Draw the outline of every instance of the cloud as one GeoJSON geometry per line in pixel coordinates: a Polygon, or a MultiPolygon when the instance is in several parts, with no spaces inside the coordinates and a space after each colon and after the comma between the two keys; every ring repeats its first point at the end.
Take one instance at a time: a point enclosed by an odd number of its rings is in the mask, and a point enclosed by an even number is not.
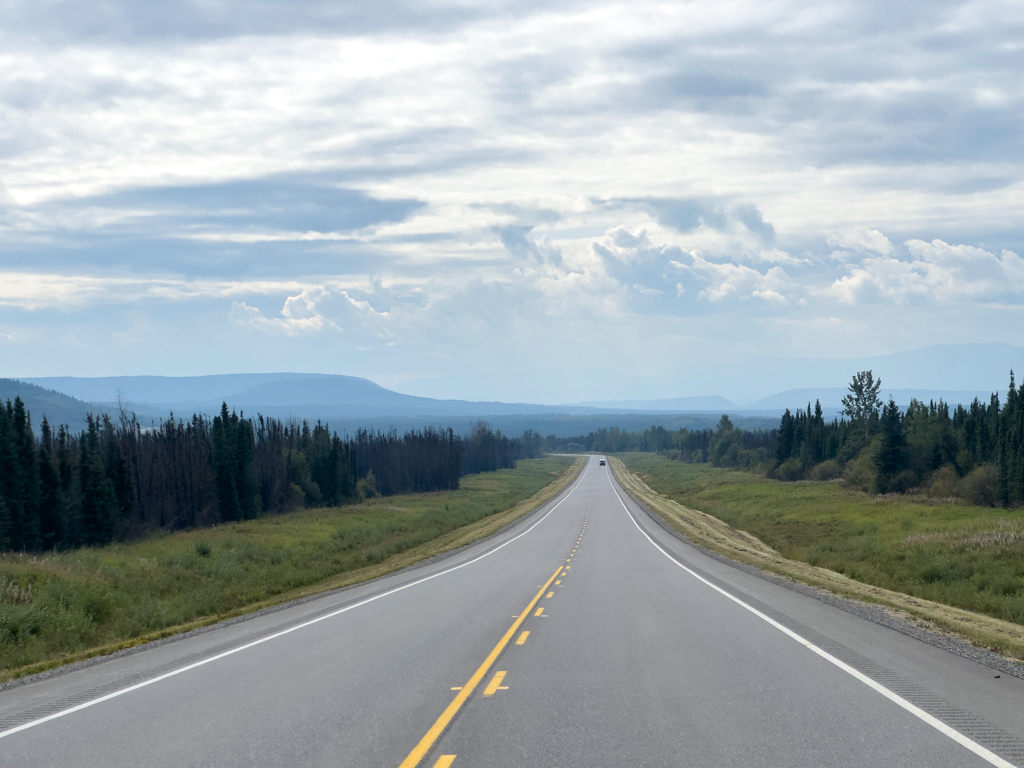
{"type": "Polygon", "coordinates": [[[765,221],[761,212],[756,205],[748,201],[731,201],[709,198],[627,198],[599,201],[604,205],[613,208],[632,206],[648,212],[653,215],[658,223],[682,233],[691,232],[700,228],[729,233],[747,233],[761,244],[769,246],[775,242],[776,234],[774,226],[765,221]]]}
{"type": "Polygon", "coordinates": [[[280,313],[281,317],[265,317],[259,308],[250,306],[244,302],[232,302],[229,317],[231,322],[235,327],[256,329],[267,333],[294,336],[306,334],[317,334],[326,329],[343,330],[317,311],[317,305],[331,296],[322,286],[304,290],[298,295],[288,297],[280,313]]]}
{"type": "Polygon", "coordinates": [[[294,290],[302,290],[301,283],[294,281],[220,281],[162,278],[116,277],[19,272],[0,272],[0,305],[27,310],[67,309],[119,303],[130,303],[154,300],[182,301],[215,298],[220,299],[243,295],[271,294],[294,290]]]}
{"type": "Polygon", "coordinates": [[[86,12],[72,3],[11,1],[0,34],[0,328],[16,328],[21,357],[4,356],[10,368],[74,363],[98,374],[121,365],[110,340],[128,326],[161,341],[132,355],[141,372],[174,360],[176,373],[222,365],[221,349],[237,351],[230,364],[242,370],[271,348],[282,366],[337,365],[342,372],[418,369],[401,375],[487,377],[530,388],[542,377],[522,372],[541,357],[566,364],[560,385],[568,393],[582,370],[596,383],[624,376],[606,361],[703,360],[757,354],[833,354],[897,331],[908,348],[948,337],[964,342],[1009,337],[1018,322],[1024,237],[1024,107],[1019,84],[1024,16],[1013,3],[938,4],[751,2],[504,2],[258,3],[169,1],[158,6],[112,0],[86,12]]]}
{"type": "Polygon", "coordinates": [[[311,34],[337,33],[362,34],[414,29],[420,31],[443,32],[458,28],[502,9],[503,4],[508,10],[528,8],[530,3],[488,3],[486,8],[469,3],[414,3],[392,0],[370,4],[311,2],[298,6],[282,0],[263,0],[256,6],[231,0],[215,3],[197,3],[186,0],[167,0],[158,5],[143,7],[131,2],[107,2],[86,11],[75,2],[56,0],[43,4],[14,0],[4,5],[10,31],[61,42],[89,39],[112,41],[136,41],[140,39],[212,39],[242,35],[311,34]]]}
{"type": "Polygon", "coordinates": [[[692,251],[687,262],[673,262],[674,266],[684,275],[691,276],[699,281],[698,298],[715,304],[730,299],[746,300],[753,299],[774,304],[788,304],[789,300],[785,294],[793,291],[793,284],[785,270],[781,266],[772,267],[764,273],[742,264],[730,263],[717,263],[709,260],[699,251],[692,251]]]}
{"type": "Polygon", "coordinates": [[[495,228],[502,244],[512,256],[516,258],[519,263],[534,266],[549,264],[557,266],[561,263],[561,251],[545,239],[535,240],[526,237],[533,230],[533,226],[515,225],[495,228]]]}
{"type": "Polygon", "coordinates": [[[952,245],[937,239],[930,242],[914,239],[904,243],[912,259],[906,261],[895,258],[870,257],[863,260],[847,274],[836,281],[824,292],[846,304],[858,304],[885,301],[900,304],[933,303],[948,305],[972,303],[1024,304],[1024,260],[1012,251],[1004,250],[998,256],[983,249],[967,245],[952,245]]]}
{"type": "Polygon", "coordinates": [[[841,231],[828,234],[826,238],[827,243],[833,247],[850,249],[861,252],[870,252],[888,256],[894,252],[893,245],[887,237],[879,231],[874,229],[848,228],[841,231]]]}
{"type": "Polygon", "coordinates": [[[204,184],[139,187],[34,206],[34,212],[40,223],[49,220],[78,229],[107,230],[157,230],[166,236],[205,237],[282,233],[327,233],[346,232],[403,220],[426,204],[410,199],[380,200],[360,190],[344,188],[325,180],[292,175],[235,180],[204,184]]]}
{"type": "Polygon", "coordinates": [[[653,243],[645,229],[634,232],[621,226],[610,230],[592,244],[593,251],[600,256],[607,271],[634,300],[634,305],[668,314],[691,314],[695,311],[711,311],[715,306],[731,300],[746,301],[752,299],[774,305],[787,305],[796,287],[782,266],[774,266],[764,272],[726,258],[710,259],[700,250],[684,251],[676,245],[653,243]]]}

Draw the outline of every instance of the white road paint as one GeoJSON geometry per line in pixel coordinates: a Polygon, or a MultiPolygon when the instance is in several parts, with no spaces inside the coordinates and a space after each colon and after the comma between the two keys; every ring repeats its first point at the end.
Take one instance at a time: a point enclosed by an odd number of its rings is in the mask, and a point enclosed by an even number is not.
{"type": "Polygon", "coordinates": [[[434,574],[368,598],[353,604],[237,647],[102,696],[0,732],[1,739],[96,705],[162,681],[308,627],[386,597],[471,565],[500,550],[531,532],[554,512],[579,486],[590,467],[589,460],[575,484],[563,498],[538,520],[523,532],[505,542],[470,560],[434,574]]]}
{"type": "Polygon", "coordinates": [[[611,477],[610,467],[608,474],[610,486],[633,523],[643,536],[673,563],[701,582],[721,594],[877,692],[994,766],[1001,768],[1018,768],[1012,764],[874,680],[809,641],[722,588],[711,582],[678,561],[671,553],[644,531],[621,497],[611,477]]]}

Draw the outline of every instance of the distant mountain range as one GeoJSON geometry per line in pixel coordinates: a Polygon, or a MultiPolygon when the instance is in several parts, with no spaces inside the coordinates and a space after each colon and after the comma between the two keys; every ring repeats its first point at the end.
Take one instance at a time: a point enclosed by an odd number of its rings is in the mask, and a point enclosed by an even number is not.
{"type": "Polygon", "coordinates": [[[763,359],[734,364],[687,369],[688,378],[700,374],[710,390],[718,379],[723,392],[753,393],[775,383],[808,381],[802,388],[781,388],[771,395],[746,398],[717,395],[670,398],[606,400],[563,405],[437,399],[398,393],[363,378],[342,375],[299,373],[234,374],[184,377],[132,376],[90,378],[70,377],[36,377],[19,380],[0,379],[0,402],[20,396],[32,411],[37,428],[44,412],[52,423],[66,423],[79,430],[88,412],[116,412],[119,400],[145,420],[165,419],[168,414],[216,413],[224,401],[233,409],[283,418],[320,419],[353,429],[363,425],[416,427],[427,424],[467,428],[477,418],[516,428],[557,429],[558,434],[579,434],[602,425],[643,423],[645,413],[651,416],[650,423],[679,424],[710,424],[720,413],[770,420],[787,408],[801,408],[819,399],[828,416],[837,414],[846,391],[845,384],[854,372],[871,368],[883,380],[882,394],[905,406],[912,398],[968,404],[976,397],[986,400],[994,390],[1004,395],[1011,367],[1024,372],[1024,349],[1002,344],[936,346],[895,355],[849,360],[797,360],[763,359]],[[914,388],[915,384],[932,382],[932,389],[914,388]],[[691,414],[693,418],[680,420],[678,414],[691,414]]]}
{"type": "MultiPolygon", "coordinates": [[[[778,411],[786,409],[804,408],[819,399],[824,411],[838,411],[842,409],[842,398],[850,392],[844,388],[825,388],[821,389],[796,389],[778,393],[752,403],[744,410],[753,411],[778,411]]],[[[977,398],[987,403],[993,392],[980,390],[965,390],[883,389],[879,393],[884,400],[892,397],[900,406],[906,406],[913,398],[926,403],[930,401],[943,401],[949,404],[968,404],[977,398]]]]}
{"type": "Polygon", "coordinates": [[[33,427],[38,433],[44,415],[54,427],[62,424],[67,425],[74,431],[79,431],[85,427],[87,414],[100,412],[97,407],[56,391],[21,381],[9,379],[0,379],[0,402],[14,401],[16,397],[20,397],[30,412],[33,427]]]}
{"type": "Polygon", "coordinates": [[[736,410],[736,405],[724,397],[716,396],[697,396],[665,399],[645,400],[632,400],[585,402],[579,405],[596,408],[619,411],[623,410],[679,412],[736,410]]]}
{"type": "Polygon", "coordinates": [[[91,378],[65,377],[27,378],[26,382],[109,407],[121,400],[131,409],[145,412],[216,413],[225,401],[231,408],[282,416],[313,413],[329,417],[412,416],[479,416],[548,413],[583,414],[599,412],[596,408],[576,405],[558,406],[536,404],[434,399],[403,394],[389,390],[363,378],[325,374],[276,373],[272,374],[239,374],[186,377],[135,376],[91,378]]]}
{"type": "Polygon", "coordinates": [[[871,370],[883,381],[883,393],[936,391],[966,393],[998,393],[1005,397],[1011,369],[1017,372],[1019,381],[1024,373],[1024,348],[1002,343],[942,344],[891,354],[857,358],[783,358],[767,357],[715,364],[685,365],[624,381],[615,392],[625,394],[620,398],[605,397],[607,406],[623,401],[635,404],[654,402],[666,392],[690,395],[714,394],[726,399],[742,410],[757,410],[764,401],[795,389],[819,391],[845,389],[853,374],[862,370],[871,370]]]}

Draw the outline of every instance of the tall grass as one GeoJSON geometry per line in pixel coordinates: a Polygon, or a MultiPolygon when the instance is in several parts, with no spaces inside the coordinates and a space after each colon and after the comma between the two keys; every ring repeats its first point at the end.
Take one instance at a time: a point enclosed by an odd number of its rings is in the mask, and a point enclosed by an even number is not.
{"type": "Polygon", "coordinates": [[[140,542],[41,555],[0,553],[0,673],[121,641],[145,637],[160,630],[235,611],[386,559],[516,505],[554,481],[573,461],[567,457],[521,460],[517,468],[463,477],[459,491],[396,496],[347,507],[317,509],[159,536],[140,542]]]}
{"type": "Polygon", "coordinates": [[[750,532],[787,557],[840,572],[862,582],[1024,624],[1024,510],[1002,510],[897,494],[874,496],[844,489],[840,482],[782,483],[754,474],[672,461],[650,454],[618,454],[624,463],[653,489],[679,503],[711,514],[736,528],[750,532]]]}

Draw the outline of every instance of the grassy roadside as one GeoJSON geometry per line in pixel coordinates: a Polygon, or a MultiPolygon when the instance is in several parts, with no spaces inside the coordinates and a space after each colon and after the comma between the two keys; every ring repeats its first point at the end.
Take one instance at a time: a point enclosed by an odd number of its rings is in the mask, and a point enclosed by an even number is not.
{"type": "Polygon", "coordinates": [[[347,507],[304,510],[290,514],[165,535],[135,543],[37,556],[7,553],[0,556],[0,682],[203,626],[287,601],[373,579],[486,537],[546,502],[570,484],[585,463],[565,456],[521,461],[518,468],[464,477],[459,491],[396,496],[347,507]]]}
{"type": "Polygon", "coordinates": [[[677,462],[649,454],[623,454],[610,460],[614,472],[626,488],[692,541],[726,556],[855,599],[871,601],[1015,659],[1024,661],[1024,512],[960,506],[904,497],[876,497],[846,491],[837,483],[781,483],[751,474],[677,462]]]}

